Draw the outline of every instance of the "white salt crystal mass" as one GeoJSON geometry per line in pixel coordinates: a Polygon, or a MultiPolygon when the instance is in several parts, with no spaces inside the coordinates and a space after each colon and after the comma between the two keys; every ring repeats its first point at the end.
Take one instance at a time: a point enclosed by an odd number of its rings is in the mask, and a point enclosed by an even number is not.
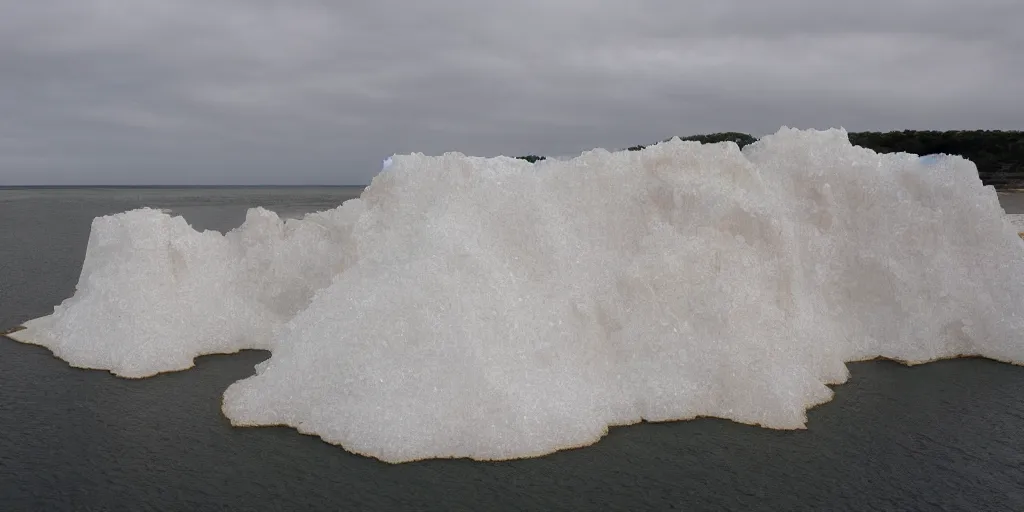
{"type": "Polygon", "coordinates": [[[182,219],[149,209],[95,219],[78,292],[47,317],[30,322],[20,338],[44,345],[72,364],[135,378],[190,367],[195,355],[268,347],[273,356],[225,392],[222,411],[236,425],[289,425],[355,452],[392,462],[441,457],[500,459],[534,456],[596,442],[611,425],[712,416],[779,429],[804,428],[807,408],[831,399],[830,387],[848,378],[845,362],[880,357],[915,363],[972,354],[1017,364],[1024,362],[1024,282],[1024,244],[972,163],[956,156],[923,161],[910,154],[882,155],[851,145],[844,130],[803,131],[784,129],[742,150],[732,143],[708,145],[674,140],[636,152],[595,150],[565,161],[408,155],[393,156],[361,197],[330,211],[286,221],[263,209],[252,209],[244,225],[228,234],[194,232],[182,219]]]}
{"type": "Polygon", "coordinates": [[[16,338],[48,347],[59,357],[78,367],[104,369],[122,377],[141,378],[163,372],[191,368],[197,355],[234,352],[248,348],[268,348],[283,326],[311,301],[314,293],[329,284],[350,258],[348,234],[360,211],[358,200],[337,209],[308,216],[303,220],[282,221],[275,213],[259,208],[250,210],[243,226],[225,235],[212,231],[197,233],[182,218],[149,208],[94,219],[81,276],[74,296],[55,308],[54,314],[25,323],[26,331],[14,334],[16,338]]]}

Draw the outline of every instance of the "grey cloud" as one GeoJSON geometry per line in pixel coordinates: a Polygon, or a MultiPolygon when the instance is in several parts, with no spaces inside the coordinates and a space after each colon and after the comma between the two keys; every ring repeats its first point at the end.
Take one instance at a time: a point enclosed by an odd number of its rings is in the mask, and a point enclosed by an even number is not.
{"type": "Polygon", "coordinates": [[[888,129],[1021,128],[1024,106],[1016,98],[1024,80],[1024,42],[1013,22],[1024,18],[1024,4],[1011,0],[817,2],[813,0],[685,2],[539,1],[494,3],[463,0],[416,3],[393,0],[339,3],[325,1],[53,0],[44,3],[0,0],[5,16],[0,21],[0,183],[367,183],[390,153],[460,151],[471,154],[569,154],[598,146],[618,148],[671,136],[731,129],[764,135],[786,125],[807,128],[888,129]]]}

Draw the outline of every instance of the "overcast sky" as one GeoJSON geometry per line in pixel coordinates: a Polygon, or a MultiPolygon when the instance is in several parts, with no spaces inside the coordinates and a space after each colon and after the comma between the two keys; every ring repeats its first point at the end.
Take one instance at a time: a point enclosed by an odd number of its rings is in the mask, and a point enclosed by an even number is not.
{"type": "Polygon", "coordinates": [[[310,0],[0,0],[0,184],[366,184],[380,169],[382,159],[394,153],[459,151],[473,155],[570,154],[595,147],[620,148],[673,136],[731,130],[763,135],[784,125],[805,128],[845,127],[849,130],[1024,128],[1024,31],[1024,2],[1017,0],[784,0],[644,1],[525,0],[343,1],[310,0]]]}

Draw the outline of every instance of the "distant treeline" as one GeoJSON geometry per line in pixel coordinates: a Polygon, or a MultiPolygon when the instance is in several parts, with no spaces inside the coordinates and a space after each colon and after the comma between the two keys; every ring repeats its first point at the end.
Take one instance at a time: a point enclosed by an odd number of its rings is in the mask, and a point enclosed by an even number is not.
{"type": "MultiPolygon", "coordinates": [[[[906,130],[889,132],[863,132],[849,133],[850,143],[882,153],[903,152],[921,155],[934,154],[960,155],[975,163],[979,171],[979,175],[984,184],[1002,188],[1024,188],[1024,132],[984,130],[964,131],[920,131],[906,130]]],[[[682,137],[681,140],[696,141],[703,143],[734,142],[741,147],[754,142],[758,139],[746,133],[726,132],[682,137]]],[[[528,155],[519,158],[533,162],[544,160],[544,156],[528,155]]],[[[647,146],[638,145],[626,148],[631,151],[639,151],[647,146]]]]}

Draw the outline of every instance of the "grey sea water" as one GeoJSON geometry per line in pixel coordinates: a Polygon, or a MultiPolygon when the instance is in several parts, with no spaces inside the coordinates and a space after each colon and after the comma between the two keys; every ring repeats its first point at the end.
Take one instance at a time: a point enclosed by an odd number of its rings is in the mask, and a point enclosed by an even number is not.
{"type": "MultiPolygon", "coordinates": [[[[259,351],[199,358],[194,369],[141,380],[124,380],[103,372],[72,368],[43,349],[0,338],[0,511],[69,510],[475,510],[763,510],[767,511],[914,510],[1024,511],[1024,368],[978,359],[945,361],[909,368],[888,362],[855,363],[850,382],[838,387],[834,401],[810,410],[808,431],[774,431],[713,419],[618,427],[596,445],[539,458],[496,463],[441,459],[394,466],[358,456],[286,428],[232,428],[219,411],[221,395],[229,384],[253,373],[253,365],[270,355],[259,351]]],[[[200,229],[227,230],[242,223],[247,208],[260,205],[288,216],[329,208],[359,194],[359,188],[210,189],[0,189],[0,330],[52,312],[52,307],[74,293],[93,217],[144,206],[172,209],[200,229]]],[[[1024,212],[1023,196],[1001,196],[1010,213],[1024,212]]]]}

